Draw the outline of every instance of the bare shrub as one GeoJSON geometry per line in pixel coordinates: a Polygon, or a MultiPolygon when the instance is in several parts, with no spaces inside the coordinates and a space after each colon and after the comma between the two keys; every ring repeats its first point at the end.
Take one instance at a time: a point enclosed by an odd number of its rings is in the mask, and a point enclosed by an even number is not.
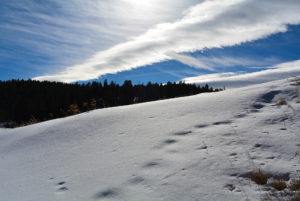
{"type": "Polygon", "coordinates": [[[260,185],[264,185],[266,184],[268,179],[267,178],[266,174],[260,169],[257,170],[259,171],[253,172],[252,172],[251,176],[251,180],[255,182],[256,184],[260,185]]]}
{"type": "Polygon", "coordinates": [[[277,179],[279,180],[276,180],[271,183],[270,182],[270,186],[271,186],[277,190],[280,191],[285,190],[283,189],[287,188],[287,186],[286,182],[282,179],[277,179]]]}
{"type": "Polygon", "coordinates": [[[300,190],[300,178],[298,179],[292,179],[290,182],[290,183],[289,187],[291,191],[296,191],[300,190]]]}

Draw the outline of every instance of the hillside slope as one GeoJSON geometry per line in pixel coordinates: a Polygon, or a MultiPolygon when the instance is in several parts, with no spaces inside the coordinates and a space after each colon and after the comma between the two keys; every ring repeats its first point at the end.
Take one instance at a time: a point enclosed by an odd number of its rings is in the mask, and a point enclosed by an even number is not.
{"type": "Polygon", "coordinates": [[[6,129],[0,130],[0,196],[2,201],[49,201],[128,200],[132,201],[183,200],[258,200],[267,192],[248,178],[249,173],[260,168],[271,175],[283,175],[287,181],[295,177],[299,169],[299,155],[295,154],[300,148],[300,106],[295,87],[287,79],[273,82],[215,93],[208,93],[187,97],[91,111],[87,113],[10,130],[6,129]],[[284,98],[288,104],[275,105],[284,98]]]}

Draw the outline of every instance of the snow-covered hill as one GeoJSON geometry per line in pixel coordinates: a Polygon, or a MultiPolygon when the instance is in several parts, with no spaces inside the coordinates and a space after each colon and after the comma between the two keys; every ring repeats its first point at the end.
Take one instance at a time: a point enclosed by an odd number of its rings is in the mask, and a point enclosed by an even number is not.
{"type": "Polygon", "coordinates": [[[259,200],[266,194],[273,195],[269,187],[256,185],[249,177],[249,173],[260,169],[270,176],[280,175],[289,182],[297,176],[297,172],[300,168],[298,151],[300,150],[300,106],[295,87],[291,85],[291,80],[282,80],[263,84],[220,92],[126,106],[97,110],[70,117],[54,120],[12,130],[4,129],[0,130],[0,201],[71,201],[116,200],[142,201],[177,200],[184,201],[201,200],[259,200]]]}

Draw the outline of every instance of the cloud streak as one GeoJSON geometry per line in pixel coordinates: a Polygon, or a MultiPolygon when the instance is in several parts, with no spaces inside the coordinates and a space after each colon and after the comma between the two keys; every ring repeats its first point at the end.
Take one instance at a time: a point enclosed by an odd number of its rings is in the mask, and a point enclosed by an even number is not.
{"type": "Polygon", "coordinates": [[[226,67],[224,68],[239,66],[244,66],[252,68],[264,68],[271,65],[281,63],[281,61],[275,57],[268,57],[262,58],[256,59],[258,58],[244,57],[243,57],[221,56],[217,57],[218,56],[208,57],[201,56],[196,58],[199,60],[205,65],[209,67],[215,68],[220,67],[226,67]]]}
{"type": "Polygon", "coordinates": [[[191,56],[184,55],[175,53],[176,52],[173,52],[165,54],[171,58],[169,59],[172,59],[181,62],[183,64],[197,68],[202,69],[204,69],[212,71],[215,70],[211,67],[210,67],[199,60],[191,56]]]}
{"type": "Polygon", "coordinates": [[[194,77],[185,78],[182,80],[188,83],[206,84],[210,84],[211,86],[220,87],[224,86],[233,88],[234,87],[239,87],[246,86],[252,84],[258,84],[271,81],[288,78],[294,76],[300,75],[300,60],[295,61],[282,63],[278,65],[273,66],[269,69],[257,72],[251,73],[239,74],[235,72],[220,73],[205,75],[198,76],[194,77]]]}
{"type": "Polygon", "coordinates": [[[212,70],[201,62],[178,53],[187,52],[192,52],[209,48],[217,48],[236,45],[268,36],[275,33],[287,31],[287,25],[300,23],[300,15],[298,14],[300,9],[300,2],[296,0],[270,0],[266,1],[256,0],[207,0],[202,3],[196,5],[185,11],[183,17],[179,20],[172,23],[165,23],[159,24],[139,36],[105,50],[97,52],[83,63],[69,67],[57,74],[37,77],[34,79],[43,80],[52,80],[68,82],[93,79],[108,73],[115,73],[163,61],[174,59],[192,66],[212,70]]]}
{"type": "MultiPolygon", "coordinates": [[[[34,67],[43,69],[38,71],[46,74],[61,72],[68,66],[72,66],[83,62],[96,52],[106,50],[115,45],[131,40],[132,37],[140,35],[156,24],[176,19],[181,16],[181,12],[199,0],[145,0],[141,1],[127,0],[71,0],[67,1],[55,0],[50,1],[46,0],[42,2],[34,0],[24,0],[22,1],[1,1],[0,6],[0,25],[1,29],[0,34],[0,60],[1,64],[15,62],[16,66],[25,69],[34,67]]],[[[32,69],[34,71],[36,75],[36,70],[32,69]]]]}

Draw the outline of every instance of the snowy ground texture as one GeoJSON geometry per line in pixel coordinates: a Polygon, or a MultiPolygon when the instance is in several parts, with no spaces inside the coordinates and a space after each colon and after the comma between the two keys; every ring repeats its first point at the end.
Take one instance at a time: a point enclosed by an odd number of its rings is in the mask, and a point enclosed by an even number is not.
{"type": "Polygon", "coordinates": [[[289,182],[293,178],[297,178],[297,172],[300,168],[300,159],[298,154],[300,149],[300,105],[296,86],[291,85],[292,81],[289,79],[215,93],[209,93],[186,97],[93,111],[70,117],[50,121],[15,129],[0,129],[0,201],[81,201],[116,200],[139,201],[157,201],[161,200],[174,201],[212,200],[216,201],[225,200],[261,200],[262,196],[275,194],[266,186],[259,186],[249,179],[249,172],[255,171],[259,168],[270,175],[280,175],[289,182]]]}

